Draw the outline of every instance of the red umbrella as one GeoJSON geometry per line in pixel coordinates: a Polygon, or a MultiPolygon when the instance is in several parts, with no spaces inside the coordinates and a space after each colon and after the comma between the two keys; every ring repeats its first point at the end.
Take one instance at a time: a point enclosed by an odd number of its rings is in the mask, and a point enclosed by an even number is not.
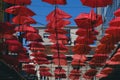
{"type": "Polygon", "coordinates": [[[41,0],[43,1],[53,5],[57,4],[61,5],[65,5],[66,4],[66,0],[41,0]]]}
{"type": "Polygon", "coordinates": [[[22,62],[29,63],[30,61],[29,57],[25,54],[19,54],[17,58],[19,62],[22,62]]]}
{"type": "Polygon", "coordinates": [[[30,54],[30,56],[37,57],[44,57],[48,56],[44,53],[40,52],[32,52],[34,53],[30,54]]]}
{"type": "Polygon", "coordinates": [[[42,71],[49,71],[51,69],[45,66],[40,66],[39,70],[42,71]]]}
{"type": "Polygon", "coordinates": [[[59,34],[67,34],[67,31],[63,29],[51,29],[49,28],[44,31],[52,34],[56,34],[56,32],[59,34]]]}
{"type": "Polygon", "coordinates": [[[107,67],[103,69],[100,73],[96,75],[96,77],[101,78],[106,77],[114,70],[111,68],[107,67]]]}
{"type": "Polygon", "coordinates": [[[83,62],[87,60],[86,56],[84,55],[75,54],[71,57],[75,60],[80,60],[82,62],[83,60],[83,62]]]}
{"type": "Polygon", "coordinates": [[[63,65],[63,66],[67,65],[67,60],[65,59],[60,59],[62,58],[59,59],[58,57],[57,59],[53,59],[53,63],[56,65],[63,65]]]}
{"type": "Polygon", "coordinates": [[[82,36],[91,35],[98,35],[98,31],[94,30],[93,32],[92,29],[86,29],[88,30],[84,29],[81,28],[77,30],[76,35],[82,36]]]}
{"type": "Polygon", "coordinates": [[[25,38],[26,38],[27,41],[36,41],[43,42],[42,37],[37,33],[28,33],[21,35],[25,38]]]}
{"type": "Polygon", "coordinates": [[[76,43],[81,44],[93,44],[96,37],[97,36],[85,37],[78,36],[76,40],[76,43]]]}
{"type": "Polygon", "coordinates": [[[81,1],[83,5],[95,8],[96,7],[104,7],[108,5],[110,5],[114,2],[111,0],[81,0],[81,1]]]}
{"type": "Polygon", "coordinates": [[[90,69],[84,73],[83,77],[86,79],[91,79],[96,75],[97,71],[96,69],[90,69]]]}
{"type": "MultiPolygon", "coordinates": [[[[59,53],[68,53],[68,50],[65,49],[64,51],[64,49],[62,50],[63,49],[59,50],[59,53]]],[[[56,53],[58,53],[58,49],[52,49],[51,52],[56,53]]]]}
{"type": "Polygon", "coordinates": [[[29,4],[31,3],[31,0],[5,0],[3,1],[11,4],[19,4],[17,5],[29,4]]]}
{"type": "MultiPolygon", "coordinates": [[[[46,16],[47,21],[52,21],[54,17],[55,19],[55,16],[57,20],[62,19],[67,19],[72,17],[67,13],[58,8],[57,8],[54,10],[50,13],[49,13],[47,17],[46,16]]],[[[51,0],[49,0],[49,1],[50,1],[51,0]]]]}
{"type": "Polygon", "coordinates": [[[90,28],[93,28],[98,26],[102,24],[103,23],[102,18],[102,16],[100,15],[95,14],[94,12],[90,12],[90,14],[86,13],[82,13],[78,16],[75,18],[75,21],[78,26],[78,27],[83,28],[88,28],[86,29],[90,28]],[[93,19],[93,17],[96,17],[96,19],[93,19]],[[93,15],[93,13],[94,13],[94,14],[93,15]],[[91,15],[92,15],[92,16],[91,17],[91,15]]]}
{"type": "Polygon", "coordinates": [[[38,32],[38,30],[31,26],[26,25],[22,25],[17,27],[16,26],[15,31],[22,32],[38,32]]]}
{"type": "Polygon", "coordinates": [[[1,36],[0,34],[0,39],[8,39],[17,40],[17,37],[11,34],[2,34],[1,36]]]}
{"type": "Polygon", "coordinates": [[[15,25],[8,22],[3,22],[5,23],[1,22],[0,23],[0,33],[3,34],[12,34],[16,32],[14,30],[15,26],[15,25]]]}
{"type": "Polygon", "coordinates": [[[74,60],[74,58],[71,63],[72,66],[85,66],[85,62],[84,64],[85,60],[83,63],[83,59],[82,61],[78,60],[74,60]]]}
{"type": "Polygon", "coordinates": [[[28,73],[29,74],[34,74],[35,76],[36,72],[34,69],[25,69],[24,71],[28,73]]]}
{"type": "Polygon", "coordinates": [[[29,16],[24,16],[18,15],[16,16],[11,20],[16,24],[35,24],[37,22],[29,16]]]}
{"type": "Polygon", "coordinates": [[[111,26],[120,26],[120,17],[115,17],[117,18],[112,19],[109,24],[111,26]]]}
{"type": "MultiPolygon", "coordinates": [[[[65,20],[59,19],[61,20],[53,20],[48,23],[47,26],[48,30],[49,28],[52,29],[59,29],[64,27],[69,24],[70,24],[70,21],[69,20],[65,20]]],[[[53,17],[53,19],[54,19],[54,18],[53,17]]]]}
{"type": "Polygon", "coordinates": [[[43,76],[52,77],[52,74],[50,72],[46,71],[40,71],[40,76],[43,76]]]}
{"type": "MultiPolygon", "coordinates": [[[[58,34],[57,37],[58,35],[58,40],[68,40],[68,37],[66,35],[62,34],[58,34]]],[[[51,39],[56,40],[56,34],[52,34],[47,38],[51,39]]]]}
{"type": "Polygon", "coordinates": [[[9,45],[11,45],[22,46],[22,44],[17,40],[5,40],[5,43],[9,45]]]}
{"type": "Polygon", "coordinates": [[[58,56],[58,53],[55,53],[55,55],[54,53],[52,57],[55,58],[57,58],[66,59],[66,58],[65,54],[59,54],[58,56]]]}
{"type": "Polygon", "coordinates": [[[57,44],[59,45],[55,44],[50,47],[53,49],[58,49],[59,47],[59,50],[68,50],[68,48],[63,44],[57,44]]]}
{"type": "Polygon", "coordinates": [[[23,65],[24,70],[25,69],[29,69],[27,68],[31,69],[29,68],[35,68],[35,65],[31,64],[27,64],[23,65]]]}
{"type": "Polygon", "coordinates": [[[35,13],[31,11],[31,10],[24,6],[17,5],[15,6],[10,7],[6,9],[5,8],[5,12],[12,14],[26,16],[24,15],[29,16],[34,16],[35,14],[35,13]]]}
{"type": "Polygon", "coordinates": [[[118,9],[114,12],[114,14],[116,17],[120,17],[120,8],[118,9]]]}
{"type": "Polygon", "coordinates": [[[69,78],[73,80],[79,80],[79,79],[81,75],[79,70],[78,69],[74,69],[70,71],[69,78]]]}

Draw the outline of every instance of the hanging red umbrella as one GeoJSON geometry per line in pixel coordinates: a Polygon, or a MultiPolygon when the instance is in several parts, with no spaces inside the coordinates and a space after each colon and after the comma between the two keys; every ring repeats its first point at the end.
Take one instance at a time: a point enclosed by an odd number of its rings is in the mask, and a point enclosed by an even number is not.
{"type": "Polygon", "coordinates": [[[25,38],[26,38],[27,41],[36,41],[43,42],[42,37],[37,33],[28,33],[21,35],[25,38]]]}
{"type": "Polygon", "coordinates": [[[0,34],[0,39],[8,39],[17,40],[17,37],[11,34],[2,34],[1,36],[0,34]]]}
{"type": "Polygon", "coordinates": [[[15,31],[22,32],[32,32],[37,33],[38,31],[38,30],[31,26],[26,25],[22,25],[17,27],[16,26],[15,31]]]}
{"type": "Polygon", "coordinates": [[[111,26],[120,26],[120,17],[115,17],[117,18],[112,19],[109,24],[111,26]]]}
{"type": "Polygon", "coordinates": [[[90,69],[84,73],[83,77],[86,79],[91,79],[96,75],[97,71],[96,69],[90,69]]]}
{"type": "Polygon", "coordinates": [[[55,18],[58,20],[61,19],[66,19],[71,18],[71,15],[70,15],[62,10],[58,8],[56,8],[56,9],[52,11],[52,12],[48,14],[46,18],[48,22],[49,21],[52,21],[54,17],[55,18]]]}
{"type": "Polygon", "coordinates": [[[32,52],[34,53],[30,54],[30,56],[37,57],[44,57],[48,56],[44,53],[40,52],[32,52]]]}
{"type": "Polygon", "coordinates": [[[56,34],[56,32],[59,34],[67,34],[67,31],[63,29],[51,29],[49,28],[44,31],[47,32],[51,34],[56,34]]]}
{"type": "Polygon", "coordinates": [[[101,78],[106,77],[114,70],[111,68],[107,67],[103,69],[100,73],[96,75],[96,77],[101,78]]]}
{"type": "Polygon", "coordinates": [[[90,14],[87,13],[82,13],[81,14],[75,18],[75,21],[79,28],[80,27],[80,28],[87,28],[87,29],[96,27],[102,24],[104,22],[102,21],[102,16],[101,15],[93,14],[93,12],[90,12],[90,14]],[[93,19],[93,17],[96,17],[96,19],[93,19]],[[92,18],[91,15],[93,16],[92,18]],[[92,13],[92,14],[91,14],[92,13]]]}
{"type": "Polygon", "coordinates": [[[111,0],[81,0],[82,4],[86,6],[88,6],[93,8],[98,7],[104,7],[108,5],[110,5],[114,2],[111,0]]]}
{"type": "Polygon", "coordinates": [[[66,59],[58,58],[60,57],[53,59],[53,63],[56,65],[60,65],[64,66],[67,65],[67,60],[66,59]]]}
{"type": "Polygon", "coordinates": [[[22,62],[29,63],[30,61],[29,57],[25,54],[19,54],[17,58],[19,62],[22,62]]]}
{"type": "Polygon", "coordinates": [[[76,69],[74,69],[70,71],[69,78],[73,80],[79,80],[79,79],[81,75],[80,72],[81,74],[80,70],[76,69]]]}
{"type": "Polygon", "coordinates": [[[83,60],[83,62],[87,60],[86,56],[85,55],[75,54],[71,57],[75,60],[80,60],[82,62],[83,60]]]}
{"type": "Polygon", "coordinates": [[[120,8],[118,9],[114,12],[114,14],[116,17],[120,17],[120,8]]]}
{"type": "Polygon", "coordinates": [[[10,7],[6,9],[5,8],[5,12],[12,14],[26,16],[24,15],[29,16],[34,16],[35,14],[35,13],[31,11],[31,10],[24,6],[17,5],[15,6],[10,7]]]}
{"type": "Polygon", "coordinates": [[[54,55],[51,57],[56,58],[66,59],[66,58],[65,54],[60,54],[57,53],[53,54],[54,55]]]}
{"type": "MultiPolygon", "coordinates": [[[[63,28],[67,25],[71,23],[70,22],[69,20],[65,20],[62,19],[58,20],[53,20],[48,23],[47,26],[48,30],[49,28],[52,29],[52,28],[55,29],[59,29],[63,28]]],[[[53,17],[53,19],[54,19],[54,18],[53,17]]]]}
{"type": "Polygon", "coordinates": [[[31,4],[31,0],[5,0],[3,1],[11,4],[15,4],[22,5],[25,4],[23,5],[27,4],[31,4]]]}
{"type": "MultiPolygon", "coordinates": [[[[58,35],[58,39],[57,40],[68,40],[68,37],[66,35],[62,34],[58,34],[57,37],[58,35]]],[[[57,34],[52,34],[47,38],[51,39],[56,40],[56,35],[57,34]]]]}
{"type": "Polygon", "coordinates": [[[93,32],[92,29],[86,29],[88,30],[84,29],[81,28],[77,30],[76,35],[82,36],[91,35],[98,35],[98,31],[94,30],[93,32]]]}
{"type": "Polygon", "coordinates": [[[5,43],[9,45],[11,45],[22,46],[22,44],[17,40],[5,40],[5,43]]]}
{"type": "Polygon", "coordinates": [[[96,37],[96,36],[84,37],[78,36],[75,42],[79,44],[93,44],[96,37]]]}
{"type": "Polygon", "coordinates": [[[26,69],[30,68],[28,69],[32,68],[35,68],[35,65],[31,64],[25,64],[25,66],[24,64],[22,68],[26,69]]]}
{"type": "Polygon", "coordinates": [[[48,77],[52,77],[52,74],[50,72],[46,71],[40,71],[40,75],[43,76],[48,77]]]}
{"type": "Polygon", "coordinates": [[[82,59],[82,61],[78,60],[74,60],[74,58],[71,63],[72,66],[85,66],[85,60],[84,63],[82,59]]]}
{"type": "Polygon", "coordinates": [[[36,72],[34,69],[25,69],[24,71],[28,73],[29,74],[34,74],[35,76],[36,72]]]}
{"type": "Polygon", "coordinates": [[[15,16],[12,20],[15,24],[36,24],[36,21],[29,16],[24,16],[19,15],[15,16]]]}
{"type": "Polygon", "coordinates": [[[50,68],[49,68],[45,66],[40,66],[39,70],[42,71],[50,71],[50,68]]]}
{"type": "Polygon", "coordinates": [[[41,1],[46,2],[53,5],[57,4],[61,5],[65,5],[66,4],[66,0],[43,0],[41,1]]]}

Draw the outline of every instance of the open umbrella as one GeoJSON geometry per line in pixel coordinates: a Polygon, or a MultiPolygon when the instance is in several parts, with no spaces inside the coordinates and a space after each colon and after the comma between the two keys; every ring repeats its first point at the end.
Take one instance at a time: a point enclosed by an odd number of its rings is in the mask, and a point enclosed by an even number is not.
{"type": "Polygon", "coordinates": [[[80,60],[82,62],[83,60],[83,62],[87,60],[86,56],[85,55],[75,54],[71,57],[75,60],[80,60]]]}
{"type": "Polygon", "coordinates": [[[116,17],[120,17],[120,8],[118,9],[114,12],[114,14],[116,17]]]}
{"type": "Polygon", "coordinates": [[[11,20],[16,24],[35,24],[37,22],[29,16],[24,16],[18,15],[16,16],[11,20]]]}
{"type": "Polygon", "coordinates": [[[28,33],[21,35],[25,38],[26,38],[27,41],[34,41],[43,42],[42,38],[41,37],[38,33],[28,33]]]}
{"type": "Polygon", "coordinates": [[[5,0],[3,1],[11,4],[15,4],[22,5],[24,4],[24,5],[32,3],[31,2],[31,0],[5,0]]]}
{"type": "Polygon", "coordinates": [[[60,65],[64,66],[67,65],[67,60],[62,58],[55,58],[54,60],[53,58],[53,63],[56,65],[60,65]]]}
{"type": "Polygon", "coordinates": [[[31,64],[25,64],[25,66],[24,64],[22,68],[26,69],[30,68],[28,69],[32,68],[35,68],[35,65],[31,64]]]}
{"type": "Polygon", "coordinates": [[[96,69],[90,69],[84,73],[83,77],[86,79],[91,79],[96,75],[97,71],[96,69]]]}
{"type": "Polygon", "coordinates": [[[29,16],[34,16],[35,14],[35,13],[31,11],[31,10],[24,6],[17,5],[15,6],[10,7],[6,9],[5,8],[5,12],[16,15],[21,15],[26,16],[24,15],[29,16]]]}
{"type": "Polygon", "coordinates": [[[22,25],[17,27],[16,26],[15,31],[22,32],[36,32],[37,34],[38,30],[31,26],[26,25],[22,25]]]}
{"type": "Polygon", "coordinates": [[[93,8],[98,7],[104,7],[108,5],[111,5],[113,3],[112,0],[81,0],[82,4],[86,6],[88,6],[93,8]]]}
{"type": "Polygon", "coordinates": [[[65,54],[59,54],[58,56],[58,53],[55,53],[55,55],[54,53],[52,57],[55,58],[57,58],[66,59],[66,58],[65,54]]]}
{"type": "Polygon", "coordinates": [[[73,80],[79,80],[79,79],[81,75],[81,73],[80,75],[81,71],[77,69],[74,69],[70,71],[69,78],[73,80]]]}
{"type": "Polygon", "coordinates": [[[120,17],[117,17],[113,19],[109,22],[110,27],[111,26],[120,26],[120,17]]]}
{"type": "Polygon", "coordinates": [[[41,0],[43,1],[53,5],[57,4],[61,5],[65,5],[66,4],[66,0],[41,0]]]}
{"type": "Polygon", "coordinates": [[[74,20],[78,26],[78,27],[83,28],[84,28],[87,29],[85,28],[90,29],[96,27],[102,24],[103,23],[102,18],[102,16],[100,15],[98,15],[93,12],[92,12],[94,10],[91,10],[91,11],[89,14],[87,13],[82,13],[75,18],[74,20]],[[93,19],[93,17],[96,17],[96,19],[93,19]]]}
{"type": "Polygon", "coordinates": [[[48,22],[49,21],[53,20],[53,18],[56,18],[57,20],[62,19],[66,19],[71,18],[71,15],[70,15],[62,10],[58,8],[56,8],[56,9],[52,11],[52,12],[48,14],[46,18],[48,22]]]}

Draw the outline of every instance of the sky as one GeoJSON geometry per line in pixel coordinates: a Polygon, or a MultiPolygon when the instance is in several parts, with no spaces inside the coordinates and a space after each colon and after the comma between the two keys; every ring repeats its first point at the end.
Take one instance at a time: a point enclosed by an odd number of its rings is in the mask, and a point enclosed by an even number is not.
{"type": "MultiPolygon", "coordinates": [[[[46,16],[52,11],[54,10],[54,5],[49,4],[45,2],[42,2],[42,0],[30,0],[32,1],[31,5],[28,5],[28,8],[35,12],[36,14],[37,15],[33,16],[33,19],[35,19],[37,23],[38,24],[31,25],[35,27],[44,26],[47,24],[46,20],[46,16]]],[[[91,8],[88,7],[83,5],[82,4],[80,1],[81,0],[67,0],[67,4],[65,5],[59,5],[58,7],[64,11],[70,14],[72,17],[70,20],[71,22],[70,26],[72,26],[76,25],[74,21],[75,17],[76,17],[81,13],[89,13],[89,12],[91,8]]]]}

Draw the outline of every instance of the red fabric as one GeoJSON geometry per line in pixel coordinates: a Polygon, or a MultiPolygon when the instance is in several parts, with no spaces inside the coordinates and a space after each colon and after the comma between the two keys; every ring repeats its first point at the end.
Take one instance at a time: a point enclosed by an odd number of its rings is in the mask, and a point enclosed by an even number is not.
{"type": "Polygon", "coordinates": [[[5,8],[5,12],[12,14],[19,15],[21,15],[26,16],[24,15],[30,16],[34,16],[35,14],[35,13],[31,11],[31,10],[24,6],[21,6],[18,5],[10,7],[6,9],[5,8]]]}
{"type": "Polygon", "coordinates": [[[33,69],[25,69],[24,71],[28,73],[29,74],[36,74],[36,71],[33,69]]]}
{"type": "Polygon", "coordinates": [[[30,4],[31,2],[31,0],[5,0],[3,1],[8,3],[15,4],[22,5],[25,4],[30,4]]]}
{"type": "Polygon", "coordinates": [[[82,62],[79,60],[72,60],[71,65],[74,66],[85,66],[85,64],[82,60],[82,62]]]}
{"type": "Polygon", "coordinates": [[[30,56],[37,57],[44,57],[48,56],[44,53],[40,52],[32,52],[34,53],[30,54],[30,56]]]}
{"type": "Polygon", "coordinates": [[[31,26],[26,25],[22,25],[17,27],[16,26],[15,31],[22,32],[36,32],[37,34],[38,30],[31,26]]]}
{"type": "Polygon", "coordinates": [[[73,80],[79,80],[79,79],[81,75],[80,72],[81,74],[80,70],[74,69],[70,71],[69,78],[73,80]]]}
{"type": "Polygon", "coordinates": [[[35,65],[29,64],[25,64],[25,66],[24,64],[22,68],[26,69],[35,68],[35,65]]]}
{"type": "Polygon", "coordinates": [[[46,71],[40,71],[40,76],[46,76],[51,77],[52,75],[50,72],[46,71]]]}
{"type": "Polygon", "coordinates": [[[86,56],[84,55],[75,54],[72,56],[73,60],[80,60],[80,62],[83,62],[87,60],[86,56]]]}
{"type": "Polygon", "coordinates": [[[108,5],[110,5],[114,2],[111,0],[81,0],[81,1],[83,5],[95,8],[96,7],[104,7],[108,5]]]}
{"type": "Polygon", "coordinates": [[[26,38],[27,41],[36,41],[43,42],[42,37],[37,33],[28,33],[21,35],[25,38],[26,38]]]}
{"type": "Polygon", "coordinates": [[[49,21],[50,21],[54,20],[52,19],[56,17],[57,20],[62,19],[72,18],[71,17],[69,14],[58,8],[56,8],[56,9],[52,11],[52,12],[48,14],[46,18],[48,22],[49,21]]]}
{"type": "Polygon", "coordinates": [[[17,40],[17,37],[12,35],[13,34],[2,34],[1,36],[0,34],[0,39],[4,39],[2,38],[7,39],[17,40]]]}
{"type": "Polygon", "coordinates": [[[11,20],[16,24],[35,24],[37,22],[29,16],[24,16],[18,15],[16,16],[11,20]]]}
{"type": "Polygon", "coordinates": [[[118,9],[114,12],[114,14],[116,17],[120,17],[120,8],[118,9]]]}
{"type": "Polygon", "coordinates": [[[5,40],[5,43],[9,45],[11,45],[22,46],[22,44],[17,40],[5,40]]]}
{"type": "Polygon", "coordinates": [[[65,5],[66,4],[66,0],[41,0],[43,1],[53,5],[57,4],[61,5],[65,5]]]}
{"type": "Polygon", "coordinates": [[[63,44],[53,44],[51,47],[51,49],[55,49],[64,50],[68,50],[68,48],[63,44]]]}

